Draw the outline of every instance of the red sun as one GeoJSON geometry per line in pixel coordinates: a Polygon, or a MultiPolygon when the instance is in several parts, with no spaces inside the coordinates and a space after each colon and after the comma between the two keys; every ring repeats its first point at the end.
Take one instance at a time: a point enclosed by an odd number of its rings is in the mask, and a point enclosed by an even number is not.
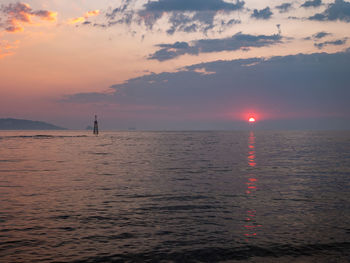
{"type": "Polygon", "coordinates": [[[253,117],[251,117],[248,119],[249,123],[253,123],[257,120],[253,117]]]}

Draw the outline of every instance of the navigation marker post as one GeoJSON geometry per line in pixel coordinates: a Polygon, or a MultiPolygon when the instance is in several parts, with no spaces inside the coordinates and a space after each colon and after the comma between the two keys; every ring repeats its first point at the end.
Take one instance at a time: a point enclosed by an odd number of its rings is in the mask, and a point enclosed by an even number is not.
{"type": "Polygon", "coordinates": [[[94,135],[98,135],[99,132],[98,127],[97,115],[95,115],[95,119],[94,124],[93,133],[94,135]]]}

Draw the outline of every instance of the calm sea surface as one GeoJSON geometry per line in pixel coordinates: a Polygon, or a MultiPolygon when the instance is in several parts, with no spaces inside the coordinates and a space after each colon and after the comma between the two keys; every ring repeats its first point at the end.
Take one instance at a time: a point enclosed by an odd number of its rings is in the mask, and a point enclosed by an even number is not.
{"type": "Polygon", "coordinates": [[[279,132],[267,131],[221,132],[103,132],[97,137],[85,131],[1,131],[0,136],[0,262],[237,262],[350,262],[350,132],[279,132]]]}

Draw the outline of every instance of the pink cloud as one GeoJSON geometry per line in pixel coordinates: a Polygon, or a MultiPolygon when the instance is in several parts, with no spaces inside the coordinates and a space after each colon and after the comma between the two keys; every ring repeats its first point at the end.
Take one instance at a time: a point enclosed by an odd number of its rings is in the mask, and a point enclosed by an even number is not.
{"type": "Polygon", "coordinates": [[[9,4],[0,8],[0,11],[6,15],[7,19],[4,25],[5,27],[5,31],[13,33],[20,32],[24,30],[24,24],[32,24],[32,18],[35,17],[39,18],[39,19],[53,22],[56,21],[57,13],[52,11],[44,10],[33,10],[29,4],[19,2],[14,4],[9,4]]]}
{"type": "Polygon", "coordinates": [[[89,11],[85,13],[82,17],[73,18],[69,20],[68,19],[68,24],[74,24],[83,22],[88,18],[93,16],[97,16],[101,13],[100,12],[99,10],[91,10],[93,11],[89,11]]]}
{"type": "Polygon", "coordinates": [[[6,40],[2,40],[1,42],[0,40],[0,59],[6,56],[9,56],[14,54],[14,50],[18,48],[19,41],[10,42],[6,40]]]}

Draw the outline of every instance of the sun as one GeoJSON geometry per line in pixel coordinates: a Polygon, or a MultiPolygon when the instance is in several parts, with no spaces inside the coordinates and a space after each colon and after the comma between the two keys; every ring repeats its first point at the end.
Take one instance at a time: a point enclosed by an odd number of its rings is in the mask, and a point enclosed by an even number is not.
{"type": "Polygon", "coordinates": [[[251,117],[248,119],[249,123],[253,123],[257,120],[253,117],[251,117]]]}

